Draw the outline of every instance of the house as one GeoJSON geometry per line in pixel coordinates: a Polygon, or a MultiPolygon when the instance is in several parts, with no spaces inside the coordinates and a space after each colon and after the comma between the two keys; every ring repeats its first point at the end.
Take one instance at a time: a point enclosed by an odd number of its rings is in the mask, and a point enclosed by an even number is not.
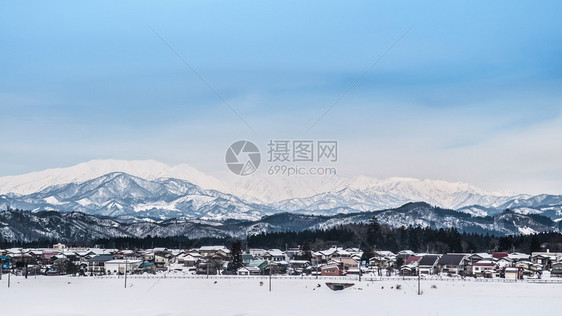
{"type": "Polygon", "coordinates": [[[528,277],[534,277],[536,273],[537,274],[542,274],[542,266],[537,264],[533,264],[532,262],[528,261],[519,261],[514,264],[514,267],[518,268],[522,271],[522,275],[528,277]]]}
{"type": "Polygon", "coordinates": [[[11,261],[12,263],[12,257],[5,255],[0,255],[0,271],[3,270],[9,270],[12,266],[11,261]]]}
{"type": "Polygon", "coordinates": [[[245,267],[241,267],[237,269],[236,274],[239,275],[250,275],[250,271],[245,267]]]}
{"type": "Polygon", "coordinates": [[[153,261],[154,259],[155,254],[151,251],[147,251],[149,250],[145,251],[139,251],[140,259],[146,261],[153,261]]]}
{"type": "Polygon", "coordinates": [[[339,258],[332,258],[333,262],[334,261],[340,262],[342,266],[344,271],[346,271],[350,269],[358,269],[359,267],[359,261],[352,257],[341,257],[339,258]]]}
{"type": "Polygon", "coordinates": [[[418,273],[420,274],[424,274],[431,275],[435,273],[438,260],[439,260],[439,255],[425,255],[419,260],[418,267],[418,273]]]}
{"type": "Polygon", "coordinates": [[[254,259],[261,259],[265,255],[266,251],[265,249],[255,248],[251,248],[250,250],[249,248],[249,252],[253,257],[254,255],[254,259]]]}
{"type": "Polygon", "coordinates": [[[436,267],[437,271],[449,275],[464,275],[466,272],[466,268],[468,264],[469,260],[468,255],[464,254],[444,254],[438,261],[436,267]]]}
{"type": "Polygon", "coordinates": [[[154,257],[154,262],[156,269],[162,271],[167,269],[171,262],[171,254],[166,254],[158,255],[160,254],[155,254],[154,257]]]}
{"type": "Polygon", "coordinates": [[[370,258],[369,259],[369,267],[372,267],[380,269],[384,269],[391,268],[394,264],[396,260],[396,255],[393,253],[389,251],[381,251],[379,250],[374,252],[374,256],[370,258]]]}
{"type": "Polygon", "coordinates": [[[301,274],[306,271],[310,266],[310,262],[307,260],[290,260],[289,263],[289,272],[292,274],[297,275],[301,274]]]}
{"type": "Polygon", "coordinates": [[[40,261],[41,261],[42,253],[44,251],[37,249],[30,249],[32,250],[28,250],[27,252],[30,256],[31,257],[31,261],[32,263],[36,263],[40,261]]]}
{"type": "Polygon", "coordinates": [[[54,249],[63,250],[68,248],[67,246],[61,243],[56,243],[58,244],[54,244],[52,248],[54,249]]]}
{"type": "Polygon", "coordinates": [[[509,257],[509,254],[506,252],[493,252],[492,254],[492,258],[497,259],[502,258],[509,257]]]}
{"type": "Polygon", "coordinates": [[[80,258],[75,252],[69,251],[65,251],[61,254],[65,257],[72,262],[72,263],[77,265],[80,264],[80,258]]]}
{"type": "Polygon", "coordinates": [[[115,253],[114,252],[114,257],[117,259],[125,259],[132,260],[139,259],[140,257],[140,255],[136,253],[132,250],[122,250],[115,253]]]}
{"type": "Polygon", "coordinates": [[[493,259],[493,260],[500,269],[503,269],[507,267],[511,267],[513,264],[512,260],[508,257],[500,257],[502,258],[497,258],[493,259]]]}
{"type": "Polygon", "coordinates": [[[246,266],[248,267],[252,267],[260,269],[259,274],[262,274],[268,265],[268,262],[265,260],[253,260],[246,266]]]}
{"type": "Polygon", "coordinates": [[[417,268],[418,264],[422,257],[422,256],[411,255],[411,256],[404,260],[404,264],[400,267],[399,266],[399,271],[400,275],[407,276],[417,275],[417,268]]]}
{"type": "Polygon", "coordinates": [[[509,267],[504,269],[504,278],[507,279],[515,279],[513,280],[521,279],[522,277],[522,269],[514,267],[509,267]]]}
{"type": "Polygon", "coordinates": [[[196,274],[203,274],[214,275],[218,274],[218,269],[221,267],[214,262],[199,262],[196,266],[196,274]]]}
{"type": "Polygon", "coordinates": [[[343,274],[343,272],[341,266],[337,264],[329,264],[321,267],[321,275],[324,276],[342,276],[343,274]]]}
{"type": "Polygon", "coordinates": [[[415,253],[413,251],[409,250],[402,250],[398,252],[396,256],[398,258],[400,258],[404,260],[408,259],[409,257],[414,255],[415,253]]]}
{"type": "Polygon", "coordinates": [[[541,253],[533,253],[531,259],[531,261],[535,264],[540,264],[545,270],[550,268],[551,266],[551,257],[546,255],[544,255],[541,253]]]}
{"type": "Polygon", "coordinates": [[[282,251],[278,249],[271,249],[266,251],[262,257],[264,259],[268,261],[272,261],[276,262],[281,261],[288,261],[288,257],[285,252],[282,251]]]}
{"type": "Polygon", "coordinates": [[[237,275],[260,275],[261,272],[259,268],[257,267],[240,267],[236,272],[237,275]]]}
{"type": "Polygon", "coordinates": [[[533,263],[540,264],[543,266],[543,270],[548,270],[552,268],[552,264],[556,262],[562,261],[562,253],[558,252],[552,252],[548,249],[547,248],[546,252],[532,252],[531,256],[531,260],[533,263]]]}
{"type": "Polygon", "coordinates": [[[243,264],[245,265],[249,264],[250,261],[257,259],[250,253],[244,253],[241,255],[243,264]]]}
{"type": "Polygon", "coordinates": [[[285,274],[289,265],[287,261],[281,261],[273,262],[275,261],[270,261],[266,267],[265,271],[265,275],[270,273],[275,274],[285,274]]]}
{"type": "Polygon", "coordinates": [[[297,248],[290,248],[286,249],[285,253],[286,253],[289,260],[291,260],[302,256],[304,252],[299,247],[297,248]]]}
{"type": "Polygon", "coordinates": [[[85,251],[77,251],[75,252],[80,259],[81,260],[86,260],[91,258],[95,256],[96,254],[94,252],[87,250],[83,250],[85,251]]]}
{"type": "Polygon", "coordinates": [[[41,260],[43,264],[51,263],[57,258],[53,258],[60,253],[58,252],[60,251],[48,250],[43,250],[41,256],[41,260]]]}
{"type": "Polygon", "coordinates": [[[400,267],[400,275],[405,276],[412,276],[417,274],[417,263],[416,265],[410,264],[406,265],[404,265],[400,267]]]}
{"type": "Polygon", "coordinates": [[[492,273],[496,270],[497,266],[498,265],[494,262],[489,260],[481,260],[481,261],[473,263],[472,265],[472,269],[471,273],[473,276],[480,277],[487,276],[487,275],[492,273]]]}
{"type": "Polygon", "coordinates": [[[512,262],[524,261],[528,261],[532,258],[531,257],[529,254],[519,253],[514,252],[509,254],[508,257],[512,262]]]}
{"type": "Polygon", "coordinates": [[[155,274],[156,270],[155,266],[153,262],[143,262],[138,266],[137,271],[137,272],[142,273],[148,273],[155,274]]]}
{"type": "Polygon", "coordinates": [[[347,257],[362,258],[363,253],[360,249],[356,248],[349,248],[345,249],[337,246],[333,246],[326,250],[319,251],[312,254],[317,260],[322,262],[326,262],[336,257],[339,258],[347,257]]]}
{"type": "Polygon", "coordinates": [[[514,267],[520,268],[526,270],[536,270],[536,268],[532,262],[528,261],[519,261],[514,264],[514,267]]]}
{"type": "Polygon", "coordinates": [[[562,277],[562,262],[556,262],[551,265],[551,276],[554,277],[562,277]]]}
{"type": "Polygon", "coordinates": [[[202,258],[213,257],[229,258],[230,256],[230,250],[224,246],[203,246],[199,248],[199,254],[200,254],[202,258]]]}
{"type": "Polygon", "coordinates": [[[93,275],[96,275],[105,274],[105,264],[106,262],[114,259],[113,255],[109,254],[102,254],[104,255],[99,255],[88,259],[88,272],[93,275]]]}
{"type": "Polygon", "coordinates": [[[413,256],[409,256],[406,260],[405,258],[404,263],[406,265],[413,265],[417,266],[419,262],[420,259],[421,261],[422,256],[411,255],[413,256]]]}
{"type": "Polygon", "coordinates": [[[109,275],[112,274],[116,274],[121,275],[127,273],[132,273],[138,269],[142,262],[141,260],[116,259],[105,261],[104,265],[105,273],[109,275]]]}
{"type": "Polygon", "coordinates": [[[485,253],[474,253],[476,254],[472,254],[471,257],[472,262],[476,262],[484,260],[491,260],[493,259],[491,254],[485,253]]]}
{"type": "Polygon", "coordinates": [[[186,267],[192,267],[196,265],[201,259],[201,255],[197,253],[190,253],[186,254],[182,254],[178,255],[176,259],[178,264],[182,264],[186,267]]]}
{"type": "Polygon", "coordinates": [[[318,262],[326,262],[331,259],[332,255],[336,252],[337,248],[336,246],[332,246],[330,249],[318,251],[319,252],[313,252],[312,255],[316,260],[318,262]]]}

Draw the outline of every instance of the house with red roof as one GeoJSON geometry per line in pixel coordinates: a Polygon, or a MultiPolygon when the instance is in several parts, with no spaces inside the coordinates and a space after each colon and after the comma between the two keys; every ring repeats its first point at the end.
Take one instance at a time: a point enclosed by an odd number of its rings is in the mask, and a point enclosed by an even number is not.
{"type": "Polygon", "coordinates": [[[510,255],[506,252],[493,252],[492,254],[492,258],[497,259],[508,257],[510,255]]]}

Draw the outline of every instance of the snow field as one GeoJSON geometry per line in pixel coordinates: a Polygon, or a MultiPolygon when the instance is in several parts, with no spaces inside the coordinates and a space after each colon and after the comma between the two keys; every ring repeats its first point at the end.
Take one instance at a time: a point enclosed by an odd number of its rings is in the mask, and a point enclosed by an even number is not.
{"type": "Polygon", "coordinates": [[[421,280],[422,296],[417,296],[417,280],[383,281],[354,281],[354,287],[341,291],[330,291],[325,284],[328,280],[300,279],[272,279],[272,293],[268,287],[268,279],[244,278],[230,279],[218,278],[202,279],[147,278],[128,278],[128,287],[124,288],[124,278],[54,277],[11,277],[11,287],[7,289],[7,279],[5,274],[0,284],[0,295],[2,299],[2,313],[10,315],[242,315],[404,315],[487,315],[493,313],[503,315],[558,314],[558,305],[562,296],[562,284],[538,284],[519,282],[515,283],[421,280]],[[401,289],[396,289],[397,284],[401,284],[401,289]]]}

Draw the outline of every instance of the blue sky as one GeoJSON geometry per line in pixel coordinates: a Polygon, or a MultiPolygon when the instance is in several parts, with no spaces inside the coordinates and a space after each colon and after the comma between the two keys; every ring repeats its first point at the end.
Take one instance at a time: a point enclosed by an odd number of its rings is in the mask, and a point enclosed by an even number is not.
{"type": "Polygon", "coordinates": [[[559,18],[562,6],[557,0],[528,4],[505,1],[458,1],[453,3],[392,1],[276,1],[123,2],[101,1],[91,4],[37,1],[32,4],[4,3],[0,11],[0,157],[0,177],[53,167],[61,167],[98,158],[153,159],[173,164],[186,162],[206,172],[224,171],[224,153],[229,144],[239,139],[250,139],[265,145],[268,139],[337,139],[340,143],[339,174],[380,177],[400,176],[469,182],[490,190],[562,193],[562,97],[562,24],[559,18]],[[148,28],[153,27],[228,101],[255,130],[248,129],[148,28]],[[312,131],[307,130],[344,91],[411,26],[412,30],[312,131]]]}

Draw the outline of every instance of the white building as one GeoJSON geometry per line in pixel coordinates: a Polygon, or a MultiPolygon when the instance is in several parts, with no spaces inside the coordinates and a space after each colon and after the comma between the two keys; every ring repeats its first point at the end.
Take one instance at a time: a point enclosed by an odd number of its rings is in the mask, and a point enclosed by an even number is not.
{"type": "Polygon", "coordinates": [[[127,269],[127,273],[131,273],[136,269],[139,267],[142,262],[141,260],[129,260],[118,259],[114,260],[110,260],[105,262],[104,267],[106,274],[123,274],[125,273],[125,269],[127,269]]]}

